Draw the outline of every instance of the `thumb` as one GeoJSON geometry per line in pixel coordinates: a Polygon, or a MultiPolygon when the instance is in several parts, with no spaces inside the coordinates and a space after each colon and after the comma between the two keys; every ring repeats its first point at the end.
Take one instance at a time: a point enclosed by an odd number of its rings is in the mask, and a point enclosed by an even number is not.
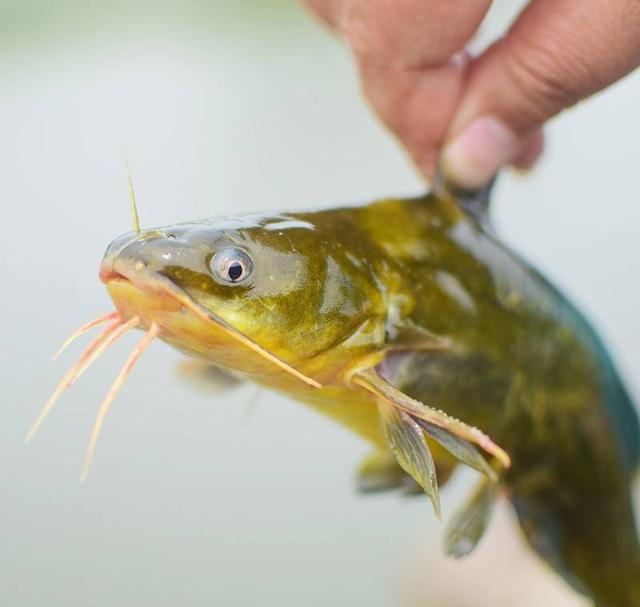
{"type": "Polygon", "coordinates": [[[460,105],[452,122],[441,156],[441,169],[447,179],[466,189],[477,189],[486,184],[501,166],[518,163],[520,158],[530,156],[535,145],[540,148],[540,127],[548,118],[616,81],[640,64],[640,3],[635,0],[534,0],[520,16],[506,36],[498,41],[472,62],[460,105]]]}

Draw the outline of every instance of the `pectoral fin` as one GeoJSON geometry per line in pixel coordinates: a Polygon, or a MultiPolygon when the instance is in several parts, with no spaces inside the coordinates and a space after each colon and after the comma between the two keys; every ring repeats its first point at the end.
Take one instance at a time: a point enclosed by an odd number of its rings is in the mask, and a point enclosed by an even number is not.
{"type": "Polygon", "coordinates": [[[498,493],[498,485],[485,477],[479,484],[465,505],[454,516],[447,529],[444,542],[445,551],[450,557],[461,558],[471,553],[480,541],[488,525],[498,493]]]}
{"type": "Polygon", "coordinates": [[[400,466],[420,485],[431,500],[436,515],[439,520],[441,512],[435,464],[431,453],[425,441],[422,431],[415,421],[405,412],[384,401],[379,401],[378,405],[383,426],[383,432],[391,450],[395,456],[400,466]]]}
{"type": "Polygon", "coordinates": [[[496,482],[498,478],[496,473],[487,462],[481,453],[471,444],[466,440],[462,439],[442,428],[419,418],[417,422],[425,432],[463,463],[486,475],[492,482],[496,482]]]}
{"type": "MultiPolygon", "coordinates": [[[[507,453],[480,430],[450,416],[443,412],[428,406],[410,397],[390,384],[373,369],[368,369],[354,374],[352,381],[375,395],[380,399],[394,406],[420,421],[426,429],[434,426],[443,431],[438,434],[442,438],[452,436],[459,440],[455,441],[451,439],[442,444],[459,458],[458,453],[462,453],[460,440],[475,444],[494,457],[506,468],[512,463],[507,453]]],[[[471,455],[468,451],[463,454],[469,461],[476,461],[473,467],[482,466],[471,455]]],[[[461,457],[462,461],[469,463],[461,457]]]]}

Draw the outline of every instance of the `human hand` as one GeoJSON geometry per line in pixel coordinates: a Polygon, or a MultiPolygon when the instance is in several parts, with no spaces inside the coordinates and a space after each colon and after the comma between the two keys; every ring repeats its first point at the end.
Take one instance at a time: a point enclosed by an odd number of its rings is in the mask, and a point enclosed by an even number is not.
{"type": "Polygon", "coordinates": [[[640,64],[640,2],[633,0],[532,0],[503,38],[497,41],[478,57],[470,58],[463,50],[483,20],[492,0],[306,0],[312,10],[347,39],[356,57],[365,94],[384,123],[397,135],[427,178],[433,178],[437,165],[454,184],[466,189],[478,189],[487,183],[501,166],[512,165],[528,169],[541,153],[543,144],[541,127],[548,118],[616,81],[640,64]]]}

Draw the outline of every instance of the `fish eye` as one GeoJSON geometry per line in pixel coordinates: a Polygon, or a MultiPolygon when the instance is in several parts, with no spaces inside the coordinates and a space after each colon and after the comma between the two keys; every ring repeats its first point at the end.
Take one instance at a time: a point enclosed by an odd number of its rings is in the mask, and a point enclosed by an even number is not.
{"type": "Polygon", "coordinates": [[[215,253],[210,265],[213,272],[217,277],[226,282],[231,283],[238,283],[243,281],[251,274],[253,267],[253,262],[247,253],[241,249],[234,247],[229,247],[220,250],[215,253]]]}

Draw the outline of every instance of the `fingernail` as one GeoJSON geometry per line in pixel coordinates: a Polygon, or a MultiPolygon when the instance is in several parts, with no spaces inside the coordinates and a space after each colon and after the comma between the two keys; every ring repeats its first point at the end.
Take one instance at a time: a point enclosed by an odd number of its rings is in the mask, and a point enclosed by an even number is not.
{"type": "Polygon", "coordinates": [[[519,151],[521,143],[512,131],[501,122],[492,116],[486,116],[475,120],[461,133],[445,146],[442,152],[440,168],[445,178],[464,189],[471,190],[480,189],[490,181],[500,167],[512,161],[519,151]]]}

